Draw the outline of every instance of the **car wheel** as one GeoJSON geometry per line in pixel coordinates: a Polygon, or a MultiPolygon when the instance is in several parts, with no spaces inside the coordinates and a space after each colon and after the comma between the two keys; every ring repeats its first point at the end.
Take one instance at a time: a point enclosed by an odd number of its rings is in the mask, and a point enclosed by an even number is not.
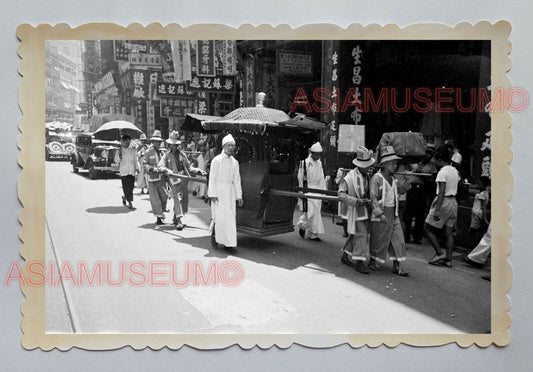
{"type": "Polygon", "coordinates": [[[74,156],[72,156],[71,160],[73,171],[73,173],[78,173],[79,171],[78,166],[77,168],[77,164],[76,157],[74,156]]]}
{"type": "Polygon", "coordinates": [[[91,162],[88,169],[89,169],[89,178],[92,179],[96,179],[98,175],[98,173],[94,168],[94,164],[91,162]]]}

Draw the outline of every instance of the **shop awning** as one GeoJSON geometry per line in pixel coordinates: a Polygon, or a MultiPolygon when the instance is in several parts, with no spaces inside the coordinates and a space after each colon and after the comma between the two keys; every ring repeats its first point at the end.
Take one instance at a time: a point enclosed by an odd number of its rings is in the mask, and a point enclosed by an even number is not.
{"type": "Polygon", "coordinates": [[[200,114],[190,114],[189,112],[186,116],[183,124],[180,129],[186,131],[206,133],[209,132],[216,132],[214,131],[209,131],[203,128],[202,121],[206,121],[217,120],[221,118],[217,116],[202,115],[200,114]]]}

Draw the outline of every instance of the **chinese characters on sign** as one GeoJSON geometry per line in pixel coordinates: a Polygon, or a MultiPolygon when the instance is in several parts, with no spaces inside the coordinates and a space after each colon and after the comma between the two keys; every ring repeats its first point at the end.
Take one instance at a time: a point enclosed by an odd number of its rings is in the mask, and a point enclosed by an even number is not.
{"type": "Polygon", "coordinates": [[[201,98],[197,100],[198,103],[197,108],[197,113],[203,115],[207,115],[208,113],[208,104],[206,99],[202,98],[201,98]]]}
{"type": "Polygon", "coordinates": [[[113,105],[113,109],[115,113],[121,113],[120,97],[116,96],[114,96],[113,105]]]}
{"type": "Polygon", "coordinates": [[[188,113],[194,113],[195,99],[187,98],[181,98],[161,97],[160,102],[161,117],[184,117],[188,113]]]}
{"type": "Polygon", "coordinates": [[[312,75],[312,55],[307,53],[299,53],[278,51],[278,66],[280,74],[295,75],[312,75]]]}
{"type": "Polygon", "coordinates": [[[197,62],[196,75],[199,76],[206,76],[211,77],[215,76],[215,48],[213,40],[199,40],[197,44],[197,49],[196,64],[197,62]]]}
{"type": "Polygon", "coordinates": [[[114,54],[114,61],[122,61],[129,62],[129,54],[131,53],[146,52],[147,49],[145,45],[129,42],[122,40],[114,40],[113,44],[114,54]]]}
{"type": "Polygon", "coordinates": [[[170,96],[175,97],[173,96],[186,97],[195,97],[196,95],[192,90],[188,89],[187,85],[183,83],[179,83],[159,82],[157,85],[157,89],[156,91],[158,96],[170,96]]]}
{"type": "Polygon", "coordinates": [[[337,135],[336,120],[334,120],[338,109],[336,104],[337,98],[337,86],[336,86],[338,78],[338,54],[334,48],[331,58],[332,73],[331,76],[332,87],[331,94],[332,105],[331,106],[331,110],[333,117],[333,119],[330,124],[330,132],[331,134],[329,143],[332,148],[337,147],[337,135]]]}
{"type": "MultiPolygon", "coordinates": [[[[155,118],[158,114],[156,109],[159,105],[161,117],[168,118],[184,117],[187,113],[196,113],[208,115],[213,108],[209,104],[208,95],[212,93],[219,94],[235,94],[237,82],[237,49],[235,40],[174,40],[168,41],[148,40],[113,40],[114,58],[118,63],[118,73],[123,89],[127,94],[118,102],[111,100],[111,110],[118,112],[123,111],[136,116],[135,121],[138,125],[142,119],[142,125],[150,131],[155,125],[155,118]],[[112,103],[118,103],[119,107],[114,107],[112,103]]],[[[100,81],[98,88],[103,89],[113,82],[113,74],[100,81]]]]}
{"type": "Polygon", "coordinates": [[[94,91],[97,93],[102,91],[111,86],[114,85],[114,81],[113,76],[111,72],[108,72],[96,83],[94,87],[94,91]]]}
{"type": "MultiPolygon", "coordinates": [[[[354,92],[356,102],[361,102],[360,99],[359,85],[360,85],[362,80],[361,71],[361,63],[362,51],[359,45],[356,45],[352,50],[351,54],[353,58],[352,81],[355,87],[355,94],[354,92]]],[[[354,110],[351,115],[351,117],[355,124],[357,125],[361,122],[362,118],[361,114],[359,111],[360,105],[356,104],[354,110]]]]}
{"type": "Polygon", "coordinates": [[[139,65],[155,67],[157,66],[161,67],[161,55],[159,54],[134,53],[130,53],[128,59],[129,57],[129,63],[133,65],[139,65]]]}
{"type": "Polygon", "coordinates": [[[189,40],[171,40],[172,58],[174,70],[175,81],[181,83],[191,79],[191,51],[190,44],[189,40]]]}
{"type": "Polygon", "coordinates": [[[231,76],[204,77],[195,76],[194,75],[191,81],[187,83],[189,89],[194,92],[196,91],[200,91],[216,93],[235,93],[235,77],[231,76]]]}
{"type": "Polygon", "coordinates": [[[133,80],[134,90],[132,96],[133,98],[142,99],[147,99],[146,85],[148,79],[146,78],[148,73],[147,73],[140,71],[135,71],[132,76],[133,80]]]}
{"type": "Polygon", "coordinates": [[[139,100],[136,105],[135,108],[135,123],[138,128],[142,128],[143,127],[143,123],[146,122],[146,107],[145,103],[139,100]]]}
{"type": "Polygon", "coordinates": [[[147,132],[152,134],[155,129],[155,107],[151,104],[150,100],[146,102],[147,108],[147,132]]]}
{"type": "Polygon", "coordinates": [[[91,91],[88,91],[87,94],[87,103],[88,107],[87,112],[87,117],[90,118],[92,117],[93,113],[93,96],[91,91]]]}
{"type": "Polygon", "coordinates": [[[222,59],[223,61],[223,75],[228,75],[233,76],[237,74],[236,65],[236,40],[224,40],[223,43],[222,59]]]}

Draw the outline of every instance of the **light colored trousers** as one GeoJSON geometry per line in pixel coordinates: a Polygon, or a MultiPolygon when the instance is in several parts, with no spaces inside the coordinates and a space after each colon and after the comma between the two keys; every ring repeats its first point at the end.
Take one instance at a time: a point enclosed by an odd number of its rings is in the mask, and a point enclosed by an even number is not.
{"type": "Polygon", "coordinates": [[[491,227],[489,224],[487,231],[484,235],[481,240],[478,244],[467,256],[470,260],[480,264],[484,264],[487,260],[491,252],[491,227]]]}

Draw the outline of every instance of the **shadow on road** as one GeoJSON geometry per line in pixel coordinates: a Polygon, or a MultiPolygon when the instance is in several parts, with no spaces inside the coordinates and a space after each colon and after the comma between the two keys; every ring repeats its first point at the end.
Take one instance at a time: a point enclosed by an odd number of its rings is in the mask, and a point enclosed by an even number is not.
{"type": "Polygon", "coordinates": [[[101,206],[103,207],[98,207],[90,208],[86,209],[86,212],[90,213],[105,214],[124,214],[132,212],[134,212],[136,208],[132,209],[128,209],[127,207],[121,206],[101,206]]]}
{"type": "Polygon", "coordinates": [[[346,240],[340,236],[341,230],[329,221],[325,221],[326,229],[329,233],[324,234],[322,242],[315,242],[300,238],[296,232],[261,238],[242,234],[238,234],[238,246],[235,254],[212,249],[209,236],[182,238],[176,237],[174,241],[209,250],[205,257],[225,258],[231,256],[261,264],[274,266],[288,270],[305,269],[329,273],[369,289],[376,293],[396,302],[401,306],[407,306],[450,326],[467,333],[484,333],[490,330],[490,283],[484,281],[472,274],[472,269],[464,265],[455,258],[453,269],[428,265],[427,261],[433,252],[427,243],[419,246],[409,244],[408,259],[404,264],[411,277],[405,278],[392,274],[392,263],[381,264],[381,270],[364,275],[341,263],[341,248],[346,240]]]}

